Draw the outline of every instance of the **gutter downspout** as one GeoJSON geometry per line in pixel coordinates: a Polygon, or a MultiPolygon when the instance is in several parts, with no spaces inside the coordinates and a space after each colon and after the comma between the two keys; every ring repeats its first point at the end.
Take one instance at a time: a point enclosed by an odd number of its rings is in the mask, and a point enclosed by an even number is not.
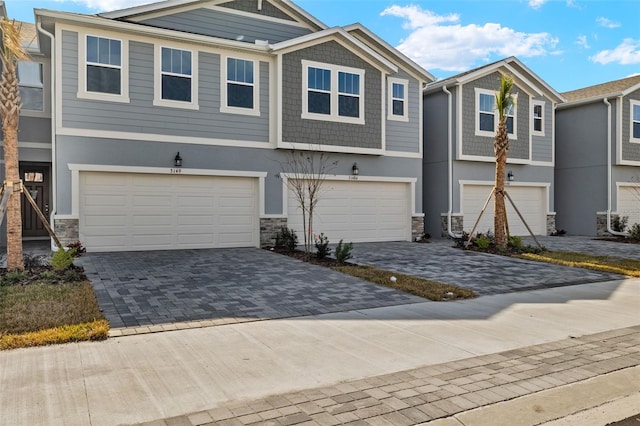
{"type": "Polygon", "coordinates": [[[452,94],[445,85],[443,88],[443,92],[447,94],[448,98],[447,130],[448,144],[447,142],[448,152],[448,201],[447,224],[447,232],[448,236],[455,239],[462,238],[462,235],[456,234],[452,231],[451,223],[452,221],[453,199],[453,160],[452,155],[453,151],[452,142],[453,141],[452,136],[452,94]]]}
{"type": "Polygon", "coordinates": [[[626,236],[627,234],[623,232],[614,231],[611,226],[611,216],[612,194],[611,188],[612,180],[612,159],[611,150],[612,146],[611,135],[611,104],[606,97],[603,100],[607,108],[607,195],[608,199],[607,212],[607,232],[611,234],[611,235],[626,236]]]}
{"type": "MultiPolygon", "coordinates": [[[[55,230],[55,225],[52,219],[56,211],[56,143],[56,127],[55,80],[55,36],[44,29],[40,20],[38,20],[36,27],[39,32],[40,32],[50,39],[51,44],[50,67],[50,90],[51,130],[51,155],[52,165],[51,174],[52,194],[50,215],[49,219],[51,228],[55,230]]],[[[53,251],[58,249],[52,239],[51,244],[53,251]]]]}

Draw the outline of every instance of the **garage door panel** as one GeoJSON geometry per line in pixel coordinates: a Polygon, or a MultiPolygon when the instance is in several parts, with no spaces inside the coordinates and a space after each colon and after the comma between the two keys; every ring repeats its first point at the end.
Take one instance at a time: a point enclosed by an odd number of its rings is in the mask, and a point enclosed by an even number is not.
{"type": "Polygon", "coordinates": [[[636,223],[640,223],[640,186],[620,186],[618,189],[618,214],[621,216],[628,216],[628,225],[630,226],[636,223]]]}
{"type": "Polygon", "coordinates": [[[257,246],[258,236],[257,178],[245,178],[178,175],[158,175],[92,172],[81,172],[80,177],[80,235],[87,248],[93,251],[136,250],[252,246],[257,246]]]}

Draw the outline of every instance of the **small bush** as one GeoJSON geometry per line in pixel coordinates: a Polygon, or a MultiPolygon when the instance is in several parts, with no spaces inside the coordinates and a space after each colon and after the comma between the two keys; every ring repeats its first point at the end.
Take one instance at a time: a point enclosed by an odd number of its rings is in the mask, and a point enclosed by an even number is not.
{"type": "Polygon", "coordinates": [[[329,242],[328,237],[323,233],[315,236],[315,246],[317,250],[316,255],[318,259],[323,259],[327,257],[331,254],[331,249],[329,246],[329,242]]]}
{"type": "Polygon", "coordinates": [[[474,239],[474,243],[481,249],[487,249],[491,243],[491,239],[489,236],[480,234],[474,239]]]}
{"type": "Polygon", "coordinates": [[[335,250],[335,256],[339,263],[343,263],[349,259],[353,257],[351,253],[353,248],[353,243],[349,243],[343,244],[343,240],[341,239],[338,244],[335,250]]]}
{"type": "Polygon", "coordinates": [[[45,270],[41,272],[40,271],[39,278],[42,280],[47,282],[57,280],[58,276],[56,272],[49,270],[45,270]]]}
{"type": "Polygon", "coordinates": [[[76,269],[73,268],[69,268],[64,271],[63,276],[65,281],[68,282],[76,282],[81,280],[81,276],[76,269]]]}
{"type": "Polygon", "coordinates": [[[290,229],[282,225],[275,238],[275,248],[289,252],[295,251],[298,244],[298,239],[297,235],[293,229],[290,229]]]}
{"type": "Polygon", "coordinates": [[[82,255],[82,254],[86,252],[86,250],[82,243],[80,241],[76,241],[78,242],[71,243],[66,246],[73,257],[78,257],[82,255]]]}
{"type": "Polygon", "coordinates": [[[628,220],[628,216],[615,216],[612,221],[612,229],[617,232],[624,232],[627,226],[628,220]]]}
{"type": "Polygon", "coordinates": [[[518,236],[510,236],[508,240],[508,245],[516,249],[521,249],[523,245],[522,238],[518,236]]]}
{"type": "Polygon", "coordinates": [[[20,271],[17,270],[13,271],[8,271],[3,277],[1,283],[3,285],[14,285],[18,284],[22,281],[27,278],[27,274],[23,271],[20,271]]]}
{"type": "Polygon", "coordinates": [[[640,240],[640,225],[639,223],[635,223],[630,227],[629,232],[629,237],[636,240],[640,240]]]}
{"type": "Polygon", "coordinates": [[[67,251],[62,249],[58,249],[51,257],[50,264],[52,268],[56,271],[63,271],[69,268],[73,263],[73,254],[71,253],[74,249],[67,251]]]}

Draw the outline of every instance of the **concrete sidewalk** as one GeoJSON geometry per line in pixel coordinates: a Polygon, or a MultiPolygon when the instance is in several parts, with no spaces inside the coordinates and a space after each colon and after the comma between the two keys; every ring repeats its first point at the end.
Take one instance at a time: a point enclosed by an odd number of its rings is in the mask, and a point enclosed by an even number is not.
{"type": "MultiPolygon", "coordinates": [[[[640,279],[622,280],[490,296],[454,302],[430,302],[304,317],[114,338],[104,341],[0,352],[0,408],[3,423],[21,425],[111,425],[147,422],[265,398],[271,395],[284,394],[322,387],[333,387],[347,381],[359,380],[484,356],[531,346],[640,325],[640,279]]],[[[627,356],[621,346],[614,350],[617,357],[627,356]]],[[[559,356],[559,362],[572,362],[562,356],[578,356],[567,353],[559,356]]],[[[596,373],[616,373],[610,366],[596,373]]],[[[625,365],[619,364],[616,369],[632,365],[626,357],[625,365]]],[[[563,379],[559,386],[569,385],[570,381],[563,379]]]]}

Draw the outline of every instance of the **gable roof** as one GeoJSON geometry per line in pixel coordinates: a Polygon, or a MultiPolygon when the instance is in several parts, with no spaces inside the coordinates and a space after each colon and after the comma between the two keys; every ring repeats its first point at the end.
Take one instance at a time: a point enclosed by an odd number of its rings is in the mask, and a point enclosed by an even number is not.
{"type": "Polygon", "coordinates": [[[502,68],[515,77],[516,82],[527,86],[539,95],[543,94],[557,102],[564,102],[565,98],[519,60],[515,57],[511,56],[459,74],[428,84],[423,93],[431,93],[439,90],[445,86],[453,86],[466,83],[496,71],[498,71],[502,68]]]}
{"type": "Polygon", "coordinates": [[[640,74],[622,79],[595,85],[580,89],[566,92],[562,94],[570,103],[593,100],[594,101],[616,96],[626,95],[628,93],[640,88],[640,74]]]}

